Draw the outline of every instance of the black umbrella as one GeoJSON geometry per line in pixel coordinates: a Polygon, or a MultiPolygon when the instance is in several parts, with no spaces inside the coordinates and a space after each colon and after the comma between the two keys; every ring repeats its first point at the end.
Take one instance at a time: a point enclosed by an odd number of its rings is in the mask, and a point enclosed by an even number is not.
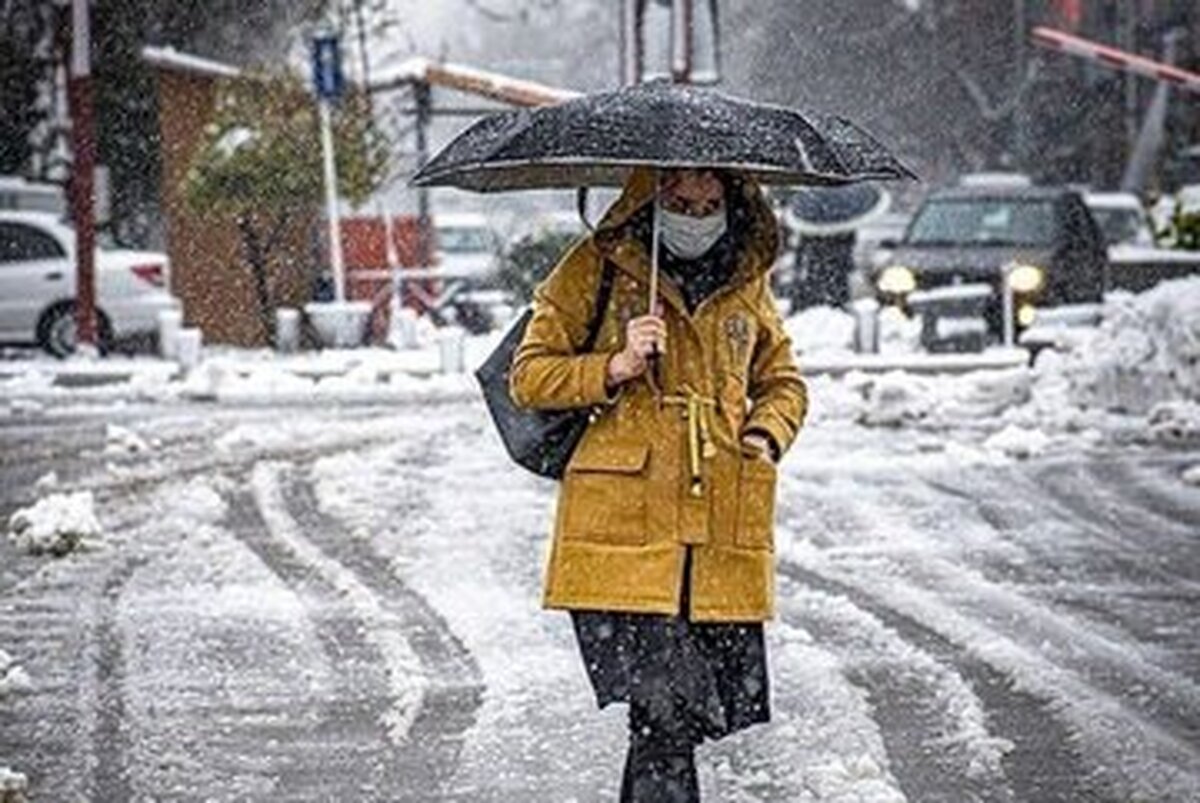
{"type": "Polygon", "coordinates": [[[865,183],[833,187],[805,187],[798,190],[790,200],[787,210],[787,223],[799,233],[817,236],[828,236],[852,232],[871,219],[885,212],[890,204],[890,195],[873,184],[865,183]]]}
{"type": "Polygon", "coordinates": [[[763,184],[837,185],[869,179],[915,178],[914,174],[862,129],[842,117],[805,113],[780,106],[751,102],[710,90],[663,82],[652,82],[609,92],[587,95],[552,106],[503,112],[489,116],[470,126],[421,169],[412,181],[417,186],[449,186],[484,192],[510,190],[622,185],[632,169],[639,166],[668,168],[693,167],[737,169],[763,184]]]}

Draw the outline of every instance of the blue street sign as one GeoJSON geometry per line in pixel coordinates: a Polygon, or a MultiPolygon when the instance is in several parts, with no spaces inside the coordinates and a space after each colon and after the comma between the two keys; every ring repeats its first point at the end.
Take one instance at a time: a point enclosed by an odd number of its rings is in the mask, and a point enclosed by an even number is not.
{"type": "Polygon", "coordinates": [[[319,98],[329,101],[336,100],[342,93],[344,84],[341,63],[339,41],[336,34],[324,33],[312,37],[312,62],[314,89],[319,98]]]}

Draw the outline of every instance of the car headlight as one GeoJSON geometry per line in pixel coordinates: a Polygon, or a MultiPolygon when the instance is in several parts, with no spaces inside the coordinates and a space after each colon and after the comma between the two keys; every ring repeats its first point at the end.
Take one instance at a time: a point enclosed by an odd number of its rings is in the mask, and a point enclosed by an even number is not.
{"type": "Polygon", "coordinates": [[[913,291],[916,287],[916,277],[912,270],[903,266],[892,266],[882,270],[877,279],[877,288],[882,292],[895,295],[903,295],[913,291]]]}
{"type": "Polygon", "coordinates": [[[1028,327],[1032,325],[1036,319],[1036,310],[1032,305],[1024,304],[1017,309],[1017,321],[1020,326],[1024,327],[1028,327]]]}
{"type": "Polygon", "coordinates": [[[1024,264],[1017,264],[1010,269],[1008,282],[1011,288],[1018,293],[1034,293],[1042,287],[1045,277],[1044,271],[1040,267],[1024,264]]]}

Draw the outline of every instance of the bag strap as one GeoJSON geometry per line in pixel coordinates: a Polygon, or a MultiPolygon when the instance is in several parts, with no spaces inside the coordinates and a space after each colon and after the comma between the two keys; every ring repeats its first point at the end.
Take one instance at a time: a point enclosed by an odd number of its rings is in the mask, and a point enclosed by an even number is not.
{"type": "Polygon", "coordinates": [[[604,316],[610,300],[615,278],[615,267],[610,260],[604,259],[603,268],[592,317],[589,323],[587,338],[580,351],[584,353],[593,351],[604,316]]]}

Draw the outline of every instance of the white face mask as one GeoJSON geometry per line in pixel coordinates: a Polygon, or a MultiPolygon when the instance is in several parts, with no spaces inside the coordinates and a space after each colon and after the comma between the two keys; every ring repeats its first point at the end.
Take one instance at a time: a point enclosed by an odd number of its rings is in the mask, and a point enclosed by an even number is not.
{"type": "Polygon", "coordinates": [[[694,259],[709,251],[727,230],[727,219],[724,207],[712,215],[701,217],[695,217],[669,211],[658,205],[657,212],[660,216],[660,233],[661,241],[670,252],[683,259],[694,259]]]}

